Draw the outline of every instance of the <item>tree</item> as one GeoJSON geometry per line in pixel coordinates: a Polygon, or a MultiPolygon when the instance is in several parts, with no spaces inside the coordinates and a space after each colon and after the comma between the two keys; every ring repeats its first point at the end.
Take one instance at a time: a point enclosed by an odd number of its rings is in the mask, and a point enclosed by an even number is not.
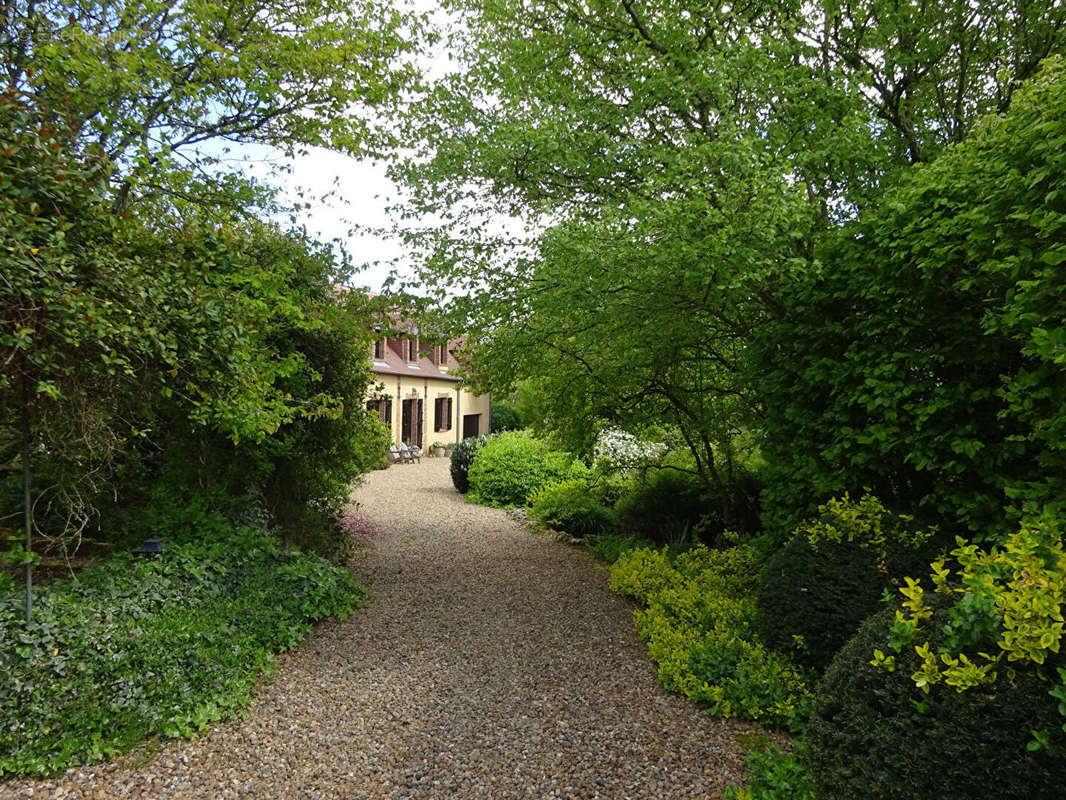
{"type": "Polygon", "coordinates": [[[137,195],[222,203],[234,209],[254,198],[242,183],[235,184],[216,172],[219,152],[212,157],[195,149],[213,141],[263,143],[291,152],[311,144],[360,153],[371,143],[372,114],[391,105],[415,75],[405,56],[413,51],[415,22],[410,16],[374,0],[314,0],[297,4],[268,0],[208,0],[189,4],[170,0],[13,0],[0,5],[0,91],[22,97],[50,124],[68,128],[80,146],[94,145],[116,165],[114,208],[122,211],[137,195]],[[231,191],[213,199],[220,185],[231,191]]]}
{"type": "Polygon", "coordinates": [[[780,292],[790,313],[760,329],[753,343],[767,411],[763,422],[771,474],[768,507],[781,530],[808,513],[812,499],[867,487],[893,507],[965,527],[980,537],[1003,527],[1005,516],[1060,512],[1066,504],[1066,370],[1066,345],[1063,232],[1066,228],[1066,150],[1066,66],[1061,58],[1047,60],[1044,72],[1016,95],[1007,114],[986,116],[968,138],[934,162],[912,171],[880,204],[825,245],[822,269],[795,276],[780,292]]]}
{"type": "Polygon", "coordinates": [[[8,243],[0,258],[0,478],[0,526],[18,514],[25,498],[20,475],[33,455],[35,520],[21,525],[43,539],[41,550],[76,550],[81,531],[98,520],[101,506],[126,505],[162,483],[173,495],[190,488],[243,494],[263,490],[272,475],[282,482],[272,510],[288,533],[302,506],[334,511],[360,464],[361,447],[374,436],[361,401],[370,377],[364,355],[372,327],[361,296],[336,293],[348,273],[328,248],[265,223],[221,219],[218,213],[160,216],[145,224],[137,214],[114,215],[111,206],[112,163],[93,145],[80,149],[68,128],[50,126],[30,104],[0,95],[0,226],[8,243]]]}
{"type": "Polygon", "coordinates": [[[875,203],[901,172],[963,137],[981,112],[1008,104],[1014,88],[1050,52],[1062,49],[1064,12],[1059,3],[913,4],[871,0],[858,5],[644,0],[584,2],[458,0],[450,4],[464,24],[452,37],[465,69],[445,78],[411,111],[405,137],[421,146],[420,154],[394,170],[413,187],[408,215],[430,211],[446,220],[442,226],[406,234],[425,249],[424,281],[458,283],[469,296],[455,305],[456,315],[474,331],[474,368],[479,379],[500,391],[517,378],[535,378],[547,391],[554,424],[585,444],[604,419],[635,427],[665,418],[675,424],[708,488],[720,492],[730,479],[732,447],[761,415],[758,387],[744,371],[742,355],[756,330],[787,313],[778,290],[781,283],[809,268],[819,243],[843,221],[875,203]],[[492,237],[483,230],[484,215],[493,208],[538,222],[529,237],[492,237]]]}

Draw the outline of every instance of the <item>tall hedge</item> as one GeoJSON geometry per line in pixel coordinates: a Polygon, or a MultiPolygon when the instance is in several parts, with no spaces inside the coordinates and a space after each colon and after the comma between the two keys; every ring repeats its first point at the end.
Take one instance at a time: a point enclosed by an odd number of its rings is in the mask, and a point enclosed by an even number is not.
{"type": "Polygon", "coordinates": [[[115,215],[109,193],[116,168],[102,153],[81,147],[68,129],[10,93],[0,99],[0,230],[6,245],[0,256],[0,503],[0,519],[17,519],[22,506],[20,447],[24,423],[29,427],[35,528],[52,547],[76,542],[82,530],[109,541],[136,527],[117,519],[136,507],[151,508],[162,495],[178,504],[209,494],[223,507],[238,499],[252,500],[290,541],[341,559],[344,540],[338,516],[353,479],[371,465],[383,438],[361,403],[371,376],[365,355],[371,327],[364,296],[336,291],[346,272],[331,250],[299,233],[252,220],[211,216],[194,208],[142,205],[137,214],[115,215]]]}
{"type": "Polygon", "coordinates": [[[1066,507],[1066,282],[1061,279],[1066,257],[1066,64],[1054,58],[1032,84],[1017,92],[1008,114],[985,118],[966,140],[931,164],[919,166],[874,210],[849,227],[821,254],[823,269],[796,275],[780,292],[785,315],[761,329],[752,349],[765,409],[765,453],[769,465],[764,522],[785,533],[826,497],[867,488],[891,506],[959,520],[975,532],[1002,522],[1004,505],[1066,507]]]}

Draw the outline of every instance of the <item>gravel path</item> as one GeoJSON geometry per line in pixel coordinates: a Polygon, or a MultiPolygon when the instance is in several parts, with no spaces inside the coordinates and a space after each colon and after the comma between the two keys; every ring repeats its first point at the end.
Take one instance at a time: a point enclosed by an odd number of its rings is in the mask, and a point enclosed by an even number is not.
{"type": "Polygon", "coordinates": [[[452,488],[445,458],[373,473],[354,496],[379,532],[357,555],[356,574],[370,586],[366,607],[345,621],[320,624],[304,645],[280,658],[278,678],[260,694],[243,719],[215,726],[199,740],[169,742],[116,764],[71,770],[61,780],[0,782],[0,797],[112,798],[715,798],[741,775],[742,757],[733,735],[750,726],[714,720],[686,699],[664,692],[633,629],[631,605],[608,592],[606,574],[585,551],[525,531],[504,512],[465,504],[452,488]]]}

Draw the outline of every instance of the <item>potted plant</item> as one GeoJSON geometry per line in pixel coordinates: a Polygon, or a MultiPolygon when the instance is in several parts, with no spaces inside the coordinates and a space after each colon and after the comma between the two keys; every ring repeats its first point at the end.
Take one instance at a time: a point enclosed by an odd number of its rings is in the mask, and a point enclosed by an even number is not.
{"type": "Polygon", "coordinates": [[[430,450],[430,456],[439,457],[446,455],[446,446],[443,442],[438,441],[431,443],[430,450]]]}

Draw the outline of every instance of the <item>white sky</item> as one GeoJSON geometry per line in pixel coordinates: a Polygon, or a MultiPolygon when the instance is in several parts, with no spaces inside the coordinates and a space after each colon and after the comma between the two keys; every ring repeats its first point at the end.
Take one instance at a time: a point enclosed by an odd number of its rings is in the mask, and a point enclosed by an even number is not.
{"type": "MultiPolygon", "coordinates": [[[[306,227],[309,234],[323,243],[339,239],[348,252],[354,265],[363,268],[352,279],[353,284],[378,292],[394,267],[403,276],[406,268],[404,245],[397,240],[375,235],[364,229],[387,228],[392,224],[384,208],[396,201],[400,194],[398,187],[387,177],[385,163],[375,163],[368,159],[359,159],[321,148],[312,148],[306,155],[287,160],[280,152],[263,147],[231,146],[233,156],[247,159],[243,167],[246,173],[281,187],[287,200],[309,202],[312,207],[300,213],[297,222],[306,227]],[[290,171],[271,174],[270,161],[290,167],[290,171]]],[[[440,77],[457,67],[440,44],[423,65],[429,77],[440,77]]],[[[429,12],[438,26],[443,28],[452,23],[437,0],[395,0],[420,12],[429,12]]]]}
{"type": "Polygon", "coordinates": [[[402,272],[405,252],[401,243],[353,228],[385,228],[390,224],[384,208],[398,197],[397,187],[385,176],[385,164],[362,160],[320,148],[313,148],[307,155],[288,160],[274,153],[276,162],[291,165],[291,172],[270,176],[266,160],[272,156],[266,148],[247,149],[245,154],[254,159],[245,167],[249,173],[281,186],[288,200],[309,202],[312,207],[299,213],[298,223],[306,226],[309,234],[320,241],[340,240],[348,251],[354,264],[366,267],[353,278],[353,284],[379,292],[394,263],[402,272]]]}

